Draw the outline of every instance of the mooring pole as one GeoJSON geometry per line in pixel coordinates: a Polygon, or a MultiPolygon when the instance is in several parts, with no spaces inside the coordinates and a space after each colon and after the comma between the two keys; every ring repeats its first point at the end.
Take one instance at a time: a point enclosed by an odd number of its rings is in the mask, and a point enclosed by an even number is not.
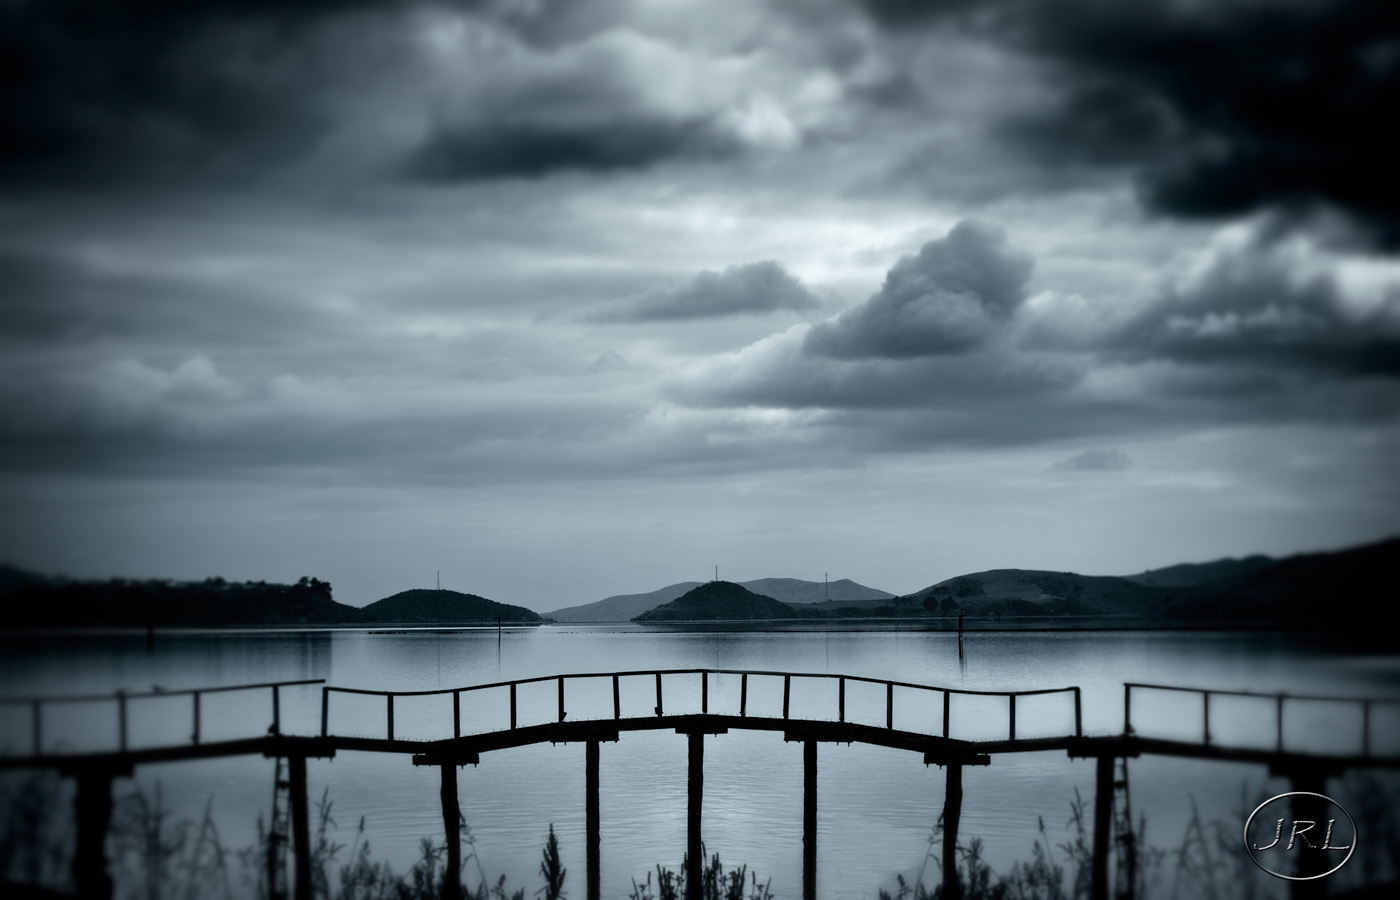
{"type": "Polygon", "coordinates": [[[946,785],[943,818],[944,829],[942,854],[943,860],[943,886],[942,897],[946,900],[961,900],[961,887],[957,871],[957,837],[963,793],[962,786],[962,762],[950,761],[946,765],[946,785]]]}
{"type": "Polygon", "coordinates": [[[1109,895],[1108,872],[1108,861],[1112,824],[1111,819],[1114,787],[1113,782],[1114,756],[1109,755],[1096,757],[1096,787],[1094,811],[1091,900],[1108,900],[1109,895]]]}
{"type": "Polygon", "coordinates": [[[686,900],[702,900],[702,873],[704,869],[701,829],[701,820],[703,793],[703,732],[689,733],[688,810],[688,839],[686,861],[686,900]]]}
{"type": "Polygon", "coordinates": [[[588,740],[586,744],[586,787],[587,873],[587,900],[601,900],[600,854],[601,837],[599,799],[599,740],[588,740]]]}
{"type": "Polygon", "coordinates": [[[807,739],[804,743],[804,795],[803,818],[803,900],[816,900],[817,836],[817,741],[807,739]]]}
{"type": "Polygon", "coordinates": [[[295,875],[294,900],[312,900],[308,798],[307,793],[307,765],[306,756],[293,756],[288,757],[289,771],[288,771],[295,875]]]}
{"type": "Polygon", "coordinates": [[[105,771],[86,771],[77,775],[77,789],[75,799],[75,814],[77,835],[75,852],[72,863],[77,896],[83,900],[111,900],[113,885],[109,872],[105,846],[113,806],[111,792],[112,773],[105,771]]]}
{"type": "Polygon", "coordinates": [[[458,798],[456,765],[450,762],[441,765],[441,789],[440,793],[447,852],[446,864],[443,879],[443,900],[461,900],[461,816],[458,798]]]}

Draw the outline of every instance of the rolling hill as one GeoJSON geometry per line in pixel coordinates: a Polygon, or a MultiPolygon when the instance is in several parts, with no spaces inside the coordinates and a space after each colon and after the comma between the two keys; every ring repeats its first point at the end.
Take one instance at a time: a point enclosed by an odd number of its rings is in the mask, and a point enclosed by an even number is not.
{"type": "Polygon", "coordinates": [[[543,621],[540,615],[526,608],[499,603],[475,595],[442,589],[411,589],[377,601],[359,610],[361,621],[367,624],[416,624],[449,625],[495,623],[499,620],[504,624],[539,623],[543,621]]]}
{"type": "Polygon", "coordinates": [[[678,598],[639,615],[633,620],[641,623],[679,621],[784,619],[799,615],[793,608],[770,597],[753,593],[742,586],[731,582],[715,581],[700,585],[678,598]]]}
{"type": "MultiPolygon", "coordinates": [[[[877,606],[894,596],[888,592],[868,587],[846,579],[826,583],[787,578],[766,578],[737,584],[748,590],[790,604],[820,604],[829,593],[832,607],[848,603],[877,606]]],[[[678,598],[702,584],[698,582],[683,582],[670,585],[648,593],[617,595],[592,603],[560,609],[543,614],[548,618],[569,623],[630,621],[641,614],[678,598]]]]}

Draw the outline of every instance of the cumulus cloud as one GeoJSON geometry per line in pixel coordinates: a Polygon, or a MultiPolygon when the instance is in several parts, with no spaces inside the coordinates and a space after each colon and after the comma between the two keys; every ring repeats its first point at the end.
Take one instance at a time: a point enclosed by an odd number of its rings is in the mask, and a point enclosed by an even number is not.
{"type": "Polygon", "coordinates": [[[1346,285],[1343,274],[1348,264],[1301,235],[1280,240],[1259,226],[1228,229],[1181,271],[1168,276],[1155,300],[1108,340],[1134,354],[1177,360],[1282,366],[1297,370],[1329,370],[1336,373],[1400,375],[1400,278],[1392,276],[1366,288],[1346,285]]]}
{"type": "Polygon", "coordinates": [[[1024,299],[1024,289],[1032,268],[1032,257],[1011,245],[1003,228],[966,219],[958,224],[943,238],[926,243],[916,256],[904,257],[890,270],[880,291],[858,306],[832,320],[813,327],[806,337],[805,350],[812,355],[849,359],[872,358],[901,359],[964,352],[983,344],[1010,318],[1024,299]]]}
{"type": "Polygon", "coordinates": [[[737,315],[765,314],[784,310],[803,311],[817,308],[821,303],[800,281],[773,260],[726,267],[723,272],[703,271],[683,285],[654,288],[620,303],[616,308],[592,317],[598,321],[636,321],[688,320],[737,315]]]}

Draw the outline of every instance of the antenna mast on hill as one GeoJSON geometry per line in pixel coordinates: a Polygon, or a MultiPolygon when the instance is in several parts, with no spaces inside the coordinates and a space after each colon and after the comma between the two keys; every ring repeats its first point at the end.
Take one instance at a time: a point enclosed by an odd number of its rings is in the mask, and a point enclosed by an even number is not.
{"type": "Polygon", "coordinates": [[[437,570],[437,584],[436,589],[440,591],[441,590],[440,575],[440,570],[437,570]]]}
{"type": "Polygon", "coordinates": [[[714,581],[719,581],[718,574],[718,568],[717,563],[714,568],[714,581]]]}

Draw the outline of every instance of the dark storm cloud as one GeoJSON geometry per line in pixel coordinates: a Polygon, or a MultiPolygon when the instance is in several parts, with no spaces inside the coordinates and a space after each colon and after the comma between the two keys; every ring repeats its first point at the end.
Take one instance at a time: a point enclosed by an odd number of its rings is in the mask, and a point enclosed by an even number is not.
{"type": "Polygon", "coordinates": [[[643,168],[674,157],[712,157],[729,155],[738,149],[738,143],[707,119],[647,114],[639,110],[629,113],[608,112],[586,120],[551,119],[538,108],[525,103],[512,118],[455,124],[433,132],[411,156],[404,170],[410,177],[428,181],[454,181],[514,177],[533,178],[559,171],[607,172],[643,168]]]}
{"type": "Polygon", "coordinates": [[[1115,471],[1127,469],[1131,466],[1131,458],[1121,450],[1116,448],[1093,448],[1054,463],[1051,469],[1063,471],[1115,471]]]}
{"type": "Polygon", "coordinates": [[[985,342],[1013,313],[1024,298],[1024,289],[1033,264],[1029,255],[1011,246],[1002,228],[966,220],[953,228],[946,237],[926,243],[916,256],[903,258],[890,270],[879,293],[835,319],[815,326],[806,337],[805,350],[812,355],[839,358],[907,358],[965,352],[985,342]]]}
{"type": "MultiPolygon", "coordinates": [[[[596,34],[618,14],[617,2],[522,4],[484,0],[305,0],[287,3],[259,0],[182,3],[175,0],[54,0],[50,2],[8,2],[0,6],[0,115],[7,125],[0,137],[0,184],[92,185],[244,178],[305,159],[352,119],[373,121],[377,99],[365,86],[423,77],[414,67],[423,50],[410,39],[425,14],[464,15],[515,40],[548,50],[596,34]]],[[[608,129],[597,123],[507,120],[476,133],[450,128],[430,139],[418,156],[423,172],[444,177],[460,174],[491,175],[506,171],[545,171],[565,160],[597,168],[639,165],[704,143],[703,123],[626,117],[608,129]]]]}
{"type": "Polygon", "coordinates": [[[330,124],[308,96],[318,62],[310,58],[309,33],[319,20],[376,6],[353,0],[296,3],[248,2],[181,3],[173,2],[56,0],[52,2],[6,3],[0,11],[0,55],[5,73],[0,80],[0,113],[7,125],[0,143],[0,175],[65,182],[111,181],[134,175],[163,178],[189,176],[189,168],[232,166],[239,169],[303,154],[330,124]]]}
{"type": "Polygon", "coordinates": [[[1335,0],[1311,3],[1235,0],[1213,3],[1182,3],[1165,0],[1128,4],[1097,0],[958,2],[924,3],[868,0],[863,4],[876,22],[894,32],[919,24],[963,28],[1044,60],[1063,93],[1053,105],[1004,120],[998,132],[1040,161],[1054,166],[1132,164],[1140,171],[1143,198],[1155,209],[1186,218],[1237,215],[1268,207],[1308,211],[1318,206],[1341,209],[1367,227],[1384,246],[1400,248],[1400,181],[1392,173],[1400,153],[1400,135],[1385,126],[1400,106],[1400,7],[1389,0],[1335,0]]]}
{"type": "Polygon", "coordinates": [[[683,285],[652,289],[619,305],[617,309],[604,312],[592,319],[603,322],[689,320],[737,315],[765,314],[784,310],[799,311],[816,309],[821,303],[802,283],[775,261],[763,261],[727,267],[723,272],[703,271],[683,285]]]}

